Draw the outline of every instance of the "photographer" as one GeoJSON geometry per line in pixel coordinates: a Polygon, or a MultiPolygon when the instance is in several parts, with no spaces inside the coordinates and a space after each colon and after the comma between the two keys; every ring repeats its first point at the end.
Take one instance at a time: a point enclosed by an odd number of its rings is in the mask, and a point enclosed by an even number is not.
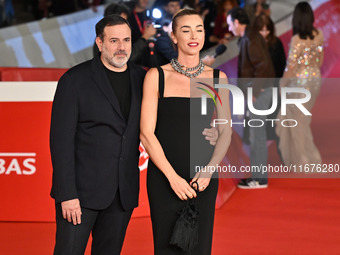
{"type": "Polygon", "coordinates": [[[263,14],[267,14],[265,15],[270,16],[270,11],[269,4],[265,1],[267,0],[256,0],[256,2],[252,4],[248,4],[244,6],[246,7],[244,8],[248,16],[250,24],[251,25],[257,16],[263,13],[263,14]]]}
{"type": "Polygon", "coordinates": [[[129,16],[128,20],[131,26],[132,34],[132,41],[133,47],[136,42],[141,40],[144,42],[138,44],[138,49],[133,48],[134,50],[134,55],[131,61],[135,63],[146,67],[150,67],[155,65],[152,57],[154,56],[150,53],[150,49],[148,45],[148,41],[153,38],[156,33],[156,30],[147,16],[146,13],[149,0],[135,0],[132,4],[131,9],[132,11],[129,16]],[[139,54],[136,55],[136,50],[139,54]]]}
{"type": "MultiPolygon", "coordinates": [[[[163,16],[162,19],[165,20],[170,20],[170,23],[174,14],[178,12],[181,9],[180,0],[168,0],[162,7],[163,16]]],[[[164,22],[165,21],[161,22],[164,23],[164,22]]]]}

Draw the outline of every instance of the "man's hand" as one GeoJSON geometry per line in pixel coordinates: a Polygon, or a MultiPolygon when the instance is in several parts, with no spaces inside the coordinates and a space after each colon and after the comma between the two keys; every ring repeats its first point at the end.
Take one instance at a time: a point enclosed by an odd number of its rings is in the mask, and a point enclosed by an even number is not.
{"type": "Polygon", "coordinates": [[[216,127],[213,127],[209,129],[207,128],[206,127],[202,133],[204,136],[205,134],[205,139],[209,141],[211,145],[215,146],[218,139],[218,131],[216,127]]]}
{"type": "Polygon", "coordinates": [[[69,222],[73,222],[74,225],[80,224],[81,222],[81,214],[82,214],[81,210],[80,203],[79,199],[71,199],[73,200],[69,200],[61,202],[61,206],[62,210],[63,218],[68,220],[69,222]]]}

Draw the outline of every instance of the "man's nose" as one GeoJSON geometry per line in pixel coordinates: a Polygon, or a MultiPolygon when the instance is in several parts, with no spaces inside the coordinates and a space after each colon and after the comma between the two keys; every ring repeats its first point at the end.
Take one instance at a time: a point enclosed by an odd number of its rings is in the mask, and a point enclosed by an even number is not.
{"type": "Polygon", "coordinates": [[[121,50],[125,50],[125,46],[124,42],[119,42],[118,45],[118,49],[121,50]]]}

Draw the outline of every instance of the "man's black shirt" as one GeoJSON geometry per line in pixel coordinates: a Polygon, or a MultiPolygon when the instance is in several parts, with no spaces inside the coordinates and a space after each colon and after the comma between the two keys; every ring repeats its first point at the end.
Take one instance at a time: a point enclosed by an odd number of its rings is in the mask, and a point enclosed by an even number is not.
{"type": "Polygon", "coordinates": [[[123,72],[115,72],[110,70],[104,66],[109,79],[111,85],[116,96],[118,100],[121,112],[127,123],[128,120],[131,103],[131,86],[129,69],[128,68],[123,72]]]}

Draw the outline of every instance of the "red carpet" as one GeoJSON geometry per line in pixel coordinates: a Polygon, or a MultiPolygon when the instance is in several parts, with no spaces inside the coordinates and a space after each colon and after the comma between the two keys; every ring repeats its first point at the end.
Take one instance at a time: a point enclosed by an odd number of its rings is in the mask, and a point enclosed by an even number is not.
{"type": "MultiPolygon", "coordinates": [[[[224,206],[216,211],[213,246],[213,255],[256,255],[260,254],[277,255],[340,255],[340,179],[270,179],[269,188],[261,190],[241,190],[237,189],[224,206]]],[[[328,82],[322,87],[319,97],[313,110],[312,127],[315,142],[320,150],[324,163],[339,163],[340,155],[339,151],[340,103],[339,99],[340,91],[339,80],[333,80],[332,84],[328,82]]],[[[0,222],[0,255],[43,255],[52,254],[54,242],[55,223],[16,223],[0,222]]],[[[149,218],[133,218],[129,225],[122,253],[124,255],[153,255],[151,222],[149,218]]],[[[340,61],[334,68],[327,73],[327,77],[338,77],[340,72],[340,61]]],[[[270,145],[270,163],[278,163],[278,158],[274,151],[276,146],[270,145]]],[[[90,255],[89,246],[85,255],[90,255]]]]}
{"type": "Polygon", "coordinates": [[[310,179],[280,180],[276,179],[270,182],[270,188],[265,190],[252,191],[238,190],[221,211],[217,212],[213,254],[340,254],[339,236],[340,232],[340,222],[338,218],[340,210],[340,203],[338,199],[340,194],[339,180],[315,180],[310,179]]]}
{"type": "MultiPolygon", "coordinates": [[[[213,251],[214,255],[288,254],[300,254],[304,255],[319,254],[331,255],[340,254],[340,179],[270,179],[269,188],[262,190],[237,190],[223,207],[216,211],[216,218],[214,232],[213,251]]],[[[340,87],[335,79],[332,83],[327,82],[322,88],[319,97],[313,110],[312,126],[315,142],[319,149],[325,163],[339,163],[339,134],[340,118],[339,114],[340,104],[338,98],[340,94],[340,87]]],[[[0,255],[41,255],[52,254],[54,241],[55,223],[12,223],[0,222],[0,255]]],[[[122,253],[124,255],[153,255],[151,223],[150,218],[133,218],[130,223],[122,253]]],[[[278,158],[275,152],[275,146],[270,145],[270,163],[278,163],[278,158]]],[[[89,246],[86,255],[90,255],[89,246]]],[[[333,74],[340,73],[333,69],[333,74]]]]}
{"type": "MultiPolygon", "coordinates": [[[[340,254],[340,222],[339,218],[340,206],[340,179],[272,179],[268,189],[252,191],[242,190],[237,190],[223,207],[216,211],[216,217],[214,234],[213,255],[286,254],[320,254],[331,255],[340,254]]],[[[55,228],[54,223],[0,223],[0,255],[39,255],[52,254],[55,228]]],[[[151,255],[153,251],[152,244],[151,222],[149,218],[135,218],[130,222],[122,255],[151,255]]],[[[88,250],[86,255],[91,254],[88,250]]]]}
{"type": "MultiPolygon", "coordinates": [[[[269,188],[262,190],[236,190],[226,204],[216,212],[213,247],[213,254],[218,255],[285,254],[320,254],[331,255],[340,254],[340,179],[270,179],[269,188]]],[[[339,134],[340,118],[338,113],[340,104],[338,98],[340,94],[340,87],[334,80],[333,84],[327,83],[322,87],[320,95],[313,110],[312,127],[315,141],[320,151],[325,163],[339,163],[339,134]]],[[[41,255],[52,254],[54,241],[55,223],[10,223],[0,222],[0,255],[41,255]]],[[[151,223],[150,218],[133,218],[130,223],[122,253],[124,255],[153,255],[151,223]]],[[[278,158],[275,152],[275,146],[271,145],[270,150],[270,163],[278,162],[278,158]]],[[[85,254],[90,255],[89,248],[85,254]]]]}

